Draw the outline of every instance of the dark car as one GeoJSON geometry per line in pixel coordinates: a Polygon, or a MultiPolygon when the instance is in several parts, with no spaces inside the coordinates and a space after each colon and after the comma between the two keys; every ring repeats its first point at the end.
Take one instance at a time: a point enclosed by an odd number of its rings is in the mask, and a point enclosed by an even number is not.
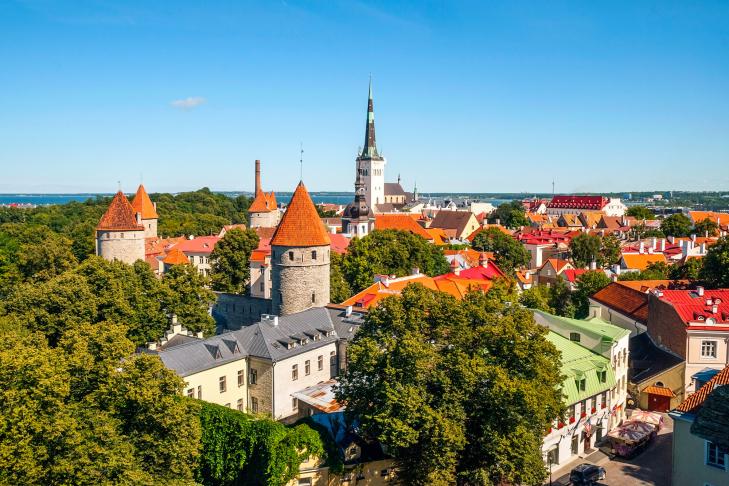
{"type": "Polygon", "coordinates": [[[572,469],[570,473],[570,482],[574,485],[594,485],[597,481],[605,479],[606,473],[604,468],[588,463],[583,463],[572,469]]]}

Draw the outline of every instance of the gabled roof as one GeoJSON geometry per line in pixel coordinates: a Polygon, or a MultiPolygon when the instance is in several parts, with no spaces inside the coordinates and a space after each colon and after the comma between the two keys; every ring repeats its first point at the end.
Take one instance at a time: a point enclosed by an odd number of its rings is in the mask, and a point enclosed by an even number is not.
{"type": "Polygon", "coordinates": [[[700,222],[706,219],[708,219],[714,222],[718,222],[720,226],[729,226],[729,213],[725,213],[710,211],[689,211],[689,216],[694,223],[700,222]]]}
{"type": "Polygon", "coordinates": [[[403,189],[400,183],[389,183],[385,182],[384,185],[384,195],[389,196],[407,196],[406,192],[403,189]]]}
{"type": "Polygon", "coordinates": [[[613,282],[591,296],[592,299],[642,324],[646,324],[648,319],[648,307],[649,297],[647,294],[623,285],[617,282],[613,282]]]}
{"type": "Polygon", "coordinates": [[[189,264],[189,259],[185,255],[180,249],[175,247],[171,249],[169,253],[167,254],[163,260],[163,263],[170,265],[189,264]]]}
{"type": "Polygon", "coordinates": [[[107,210],[100,220],[96,228],[97,230],[114,231],[144,231],[144,226],[137,223],[135,212],[125,195],[119,190],[113,198],[107,210]]]}
{"type": "Polygon", "coordinates": [[[217,236],[200,236],[202,237],[197,237],[191,240],[184,240],[173,247],[180,250],[186,254],[195,253],[210,254],[217,243],[221,238],[217,236]]]}
{"type": "Polygon", "coordinates": [[[662,253],[642,253],[644,254],[637,253],[635,254],[627,253],[622,254],[622,259],[626,268],[636,270],[644,270],[652,263],[667,262],[665,255],[662,253]]]}
{"type": "Polygon", "coordinates": [[[349,245],[351,241],[350,238],[338,233],[334,234],[329,235],[331,242],[331,250],[336,253],[341,254],[345,254],[349,245]]]}
{"type": "Polygon", "coordinates": [[[561,273],[566,279],[569,283],[575,283],[579,276],[589,271],[585,269],[577,269],[571,268],[573,269],[566,269],[561,273]]]}
{"type": "Polygon", "coordinates": [[[600,210],[610,202],[608,198],[601,196],[585,196],[564,195],[560,196],[554,196],[547,206],[549,208],[563,208],[572,209],[595,210],[600,210]]]}
{"type": "Polygon", "coordinates": [[[555,258],[551,258],[547,259],[540,269],[540,270],[549,265],[554,268],[557,275],[561,274],[564,269],[572,268],[571,264],[566,260],[559,259],[555,258]]]}
{"type": "Polygon", "coordinates": [[[698,290],[663,290],[658,298],[671,304],[685,324],[700,325],[706,324],[717,330],[725,330],[729,322],[729,289],[719,289],[715,290],[705,290],[703,295],[699,295],[698,290]],[[705,321],[712,319],[715,324],[709,324],[705,321]],[[724,326],[716,326],[721,323],[724,326]],[[716,312],[713,311],[715,306],[716,312]]]}
{"type": "Polygon", "coordinates": [[[507,235],[512,236],[512,232],[503,226],[499,224],[488,224],[488,223],[472,232],[466,239],[472,242],[479,233],[483,231],[491,228],[495,228],[507,235]]]}
{"type": "Polygon", "coordinates": [[[375,230],[383,230],[390,229],[410,232],[427,240],[432,241],[433,237],[421,226],[416,222],[410,214],[379,214],[375,216],[375,230]]]}
{"type": "Polygon", "coordinates": [[[267,193],[261,190],[256,194],[254,199],[248,209],[249,213],[263,213],[275,211],[277,208],[277,204],[274,191],[267,193]]]}
{"type": "Polygon", "coordinates": [[[610,343],[616,342],[625,337],[630,335],[630,331],[620,327],[616,326],[598,318],[593,318],[585,320],[575,319],[555,315],[539,310],[533,310],[535,321],[539,324],[552,329],[551,324],[558,328],[574,330],[598,340],[610,343]]]}
{"type": "Polygon", "coordinates": [[[456,230],[457,234],[461,235],[471,220],[475,216],[469,211],[460,211],[440,210],[435,216],[430,226],[432,228],[451,229],[456,230]]]}
{"type": "Polygon", "coordinates": [[[276,246],[299,247],[329,246],[332,241],[302,181],[298,185],[278,226],[271,241],[271,245],[276,246]]]}
{"type": "Polygon", "coordinates": [[[698,390],[686,398],[675,410],[676,412],[689,413],[696,413],[710,394],[712,393],[717,386],[722,386],[729,385],[729,366],[727,366],[706,383],[698,390]]]}
{"type": "Polygon", "coordinates": [[[156,211],[155,207],[142,184],[140,184],[131,205],[135,213],[141,213],[142,219],[158,219],[158,215],[156,211]]]}

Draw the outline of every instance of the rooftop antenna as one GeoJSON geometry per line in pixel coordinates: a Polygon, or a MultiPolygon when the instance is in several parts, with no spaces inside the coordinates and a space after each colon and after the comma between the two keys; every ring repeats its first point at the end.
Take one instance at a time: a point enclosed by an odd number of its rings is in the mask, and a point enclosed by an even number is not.
{"type": "Polygon", "coordinates": [[[553,177],[552,186],[552,194],[554,197],[555,193],[555,181],[553,177]]]}
{"type": "Polygon", "coordinates": [[[303,142],[300,142],[300,180],[303,181],[303,156],[304,152],[303,147],[303,142]]]}

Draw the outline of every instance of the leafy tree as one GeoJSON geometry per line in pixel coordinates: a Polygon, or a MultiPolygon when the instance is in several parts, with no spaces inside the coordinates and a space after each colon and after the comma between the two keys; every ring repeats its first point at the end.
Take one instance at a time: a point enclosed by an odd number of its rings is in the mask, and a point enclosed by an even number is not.
{"type": "Polygon", "coordinates": [[[655,214],[651,210],[644,206],[630,206],[626,212],[627,216],[633,217],[639,220],[651,220],[655,219],[655,214]]]}
{"type": "Polygon", "coordinates": [[[334,210],[328,210],[324,209],[324,205],[320,204],[316,204],[315,206],[318,214],[320,218],[327,218],[336,217],[336,211],[334,210]]]}
{"type": "Polygon", "coordinates": [[[613,235],[608,235],[601,238],[601,253],[598,262],[601,267],[613,265],[619,263],[621,256],[621,247],[619,239],[613,235]]]}
{"type": "Polygon", "coordinates": [[[587,267],[591,262],[600,260],[600,255],[602,247],[602,241],[599,236],[586,233],[581,233],[570,240],[570,250],[572,258],[576,266],[582,268],[587,267]]]}
{"type": "Polygon", "coordinates": [[[621,274],[618,278],[618,280],[623,281],[648,280],[665,280],[669,278],[670,267],[664,262],[654,262],[649,264],[645,270],[634,272],[629,272],[621,274]]]}
{"type": "Polygon", "coordinates": [[[680,280],[684,279],[691,280],[697,280],[700,278],[701,270],[703,266],[703,259],[697,258],[689,258],[684,263],[672,265],[669,269],[669,278],[673,280],[680,280]]]}
{"type": "Polygon", "coordinates": [[[490,251],[494,253],[495,262],[505,273],[510,274],[517,268],[528,264],[531,258],[530,254],[517,240],[501,231],[497,228],[487,228],[477,234],[472,243],[473,248],[480,251],[490,251]]]}
{"type": "Polygon", "coordinates": [[[342,268],[346,279],[352,291],[357,292],[372,284],[374,275],[379,274],[402,276],[409,275],[414,267],[418,268],[424,273],[431,276],[439,275],[448,272],[449,266],[440,248],[429,243],[424,239],[408,232],[395,230],[376,230],[360,239],[353,239],[343,260],[342,268]]]}
{"type": "Polygon", "coordinates": [[[206,335],[214,334],[215,328],[215,323],[209,312],[210,308],[215,301],[215,294],[207,288],[208,279],[202,275],[192,265],[175,265],[163,276],[163,283],[169,291],[167,294],[169,299],[164,303],[166,311],[177,316],[187,329],[196,332],[201,331],[206,335]]]}
{"type": "Polygon", "coordinates": [[[666,217],[661,223],[661,229],[662,233],[668,236],[680,237],[687,236],[692,232],[692,225],[689,218],[681,213],[677,213],[666,217]]]}
{"type": "Polygon", "coordinates": [[[528,226],[529,222],[526,217],[524,207],[520,201],[511,201],[500,205],[489,215],[488,220],[490,223],[494,223],[498,220],[501,225],[511,229],[516,229],[522,226],[528,226]]]}
{"type": "Polygon", "coordinates": [[[706,235],[711,237],[718,236],[719,232],[719,226],[717,222],[708,218],[701,221],[696,223],[694,227],[694,233],[700,236],[706,235]]]}
{"type": "Polygon", "coordinates": [[[546,329],[536,325],[530,311],[519,306],[510,306],[498,295],[473,293],[461,302],[446,294],[427,290],[416,284],[404,289],[401,297],[387,298],[370,313],[349,348],[349,365],[337,392],[338,398],[347,402],[347,415],[358,419],[361,433],[385,444],[398,462],[402,472],[399,479],[405,484],[541,484],[545,474],[541,453],[542,438],[552,421],[564,412],[560,393],[559,353],[545,339],[546,329]]]}
{"type": "Polygon", "coordinates": [[[714,245],[710,246],[706,254],[703,259],[703,266],[700,272],[700,277],[705,280],[708,286],[712,288],[729,288],[729,237],[721,237],[714,245]]]}
{"type": "Polygon", "coordinates": [[[646,238],[665,238],[666,235],[659,229],[652,228],[650,229],[646,228],[646,226],[642,224],[639,224],[633,227],[632,227],[629,234],[633,240],[638,240],[646,238]]]}
{"type": "Polygon", "coordinates": [[[550,288],[545,285],[535,285],[521,293],[519,300],[520,304],[527,308],[540,310],[554,314],[555,310],[550,305],[551,297],[550,288]]]}
{"type": "Polygon", "coordinates": [[[352,293],[343,271],[343,256],[335,252],[332,251],[330,261],[330,300],[335,303],[343,302],[350,297],[352,293]]]}
{"type": "Polygon", "coordinates": [[[211,255],[212,267],[211,277],[214,290],[235,293],[245,293],[247,284],[250,278],[250,269],[249,264],[251,253],[259,246],[259,238],[256,232],[250,229],[245,230],[237,229],[226,232],[225,236],[217,243],[211,255]]]}
{"type": "Polygon", "coordinates": [[[610,284],[610,279],[601,271],[590,271],[582,274],[578,277],[575,291],[572,296],[572,300],[575,306],[575,317],[583,319],[589,316],[589,302],[588,298],[598,291],[610,284]]]}
{"type": "Polygon", "coordinates": [[[568,317],[574,317],[576,312],[571,290],[565,280],[560,276],[556,281],[554,285],[550,287],[550,299],[549,304],[555,311],[557,315],[568,317]]]}

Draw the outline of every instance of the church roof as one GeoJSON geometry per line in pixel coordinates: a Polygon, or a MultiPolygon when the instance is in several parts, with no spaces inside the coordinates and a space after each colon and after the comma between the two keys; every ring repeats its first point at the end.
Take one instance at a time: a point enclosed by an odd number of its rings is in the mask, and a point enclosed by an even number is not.
{"type": "Polygon", "coordinates": [[[267,193],[263,191],[259,191],[256,195],[248,210],[250,212],[269,212],[273,211],[277,209],[277,204],[274,191],[267,193]]]}
{"type": "Polygon", "coordinates": [[[135,213],[141,213],[142,219],[157,219],[158,217],[155,207],[142,184],[140,184],[131,205],[135,213]]]}
{"type": "Polygon", "coordinates": [[[331,242],[329,235],[323,224],[313,203],[302,181],[298,185],[286,210],[271,240],[271,245],[276,246],[306,247],[315,246],[329,246],[331,242]]]}
{"type": "Polygon", "coordinates": [[[406,192],[405,192],[400,183],[396,182],[394,183],[389,183],[385,182],[384,185],[384,194],[387,196],[407,196],[406,192]]]}
{"type": "Polygon", "coordinates": [[[105,230],[120,231],[124,230],[131,231],[144,230],[143,226],[137,223],[134,211],[126,196],[120,190],[116,193],[107,210],[100,220],[96,230],[105,230]]]}
{"type": "Polygon", "coordinates": [[[376,145],[374,114],[373,104],[372,85],[371,78],[370,80],[369,87],[368,104],[366,130],[364,146],[359,157],[375,159],[380,157],[377,150],[376,145]]]}

